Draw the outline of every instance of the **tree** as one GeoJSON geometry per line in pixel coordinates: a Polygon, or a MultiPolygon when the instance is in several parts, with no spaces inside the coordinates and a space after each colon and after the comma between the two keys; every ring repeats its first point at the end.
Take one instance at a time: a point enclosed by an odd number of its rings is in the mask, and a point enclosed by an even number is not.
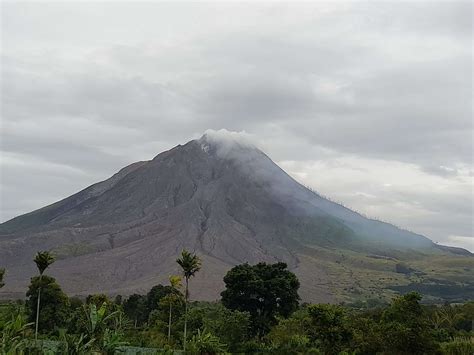
{"type": "Polygon", "coordinates": [[[178,290],[182,287],[181,282],[181,277],[176,275],[169,276],[170,286],[173,291],[160,299],[160,305],[168,306],[169,310],[168,325],[168,343],[170,343],[171,335],[172,315],[172,311],[173,305],[180,305],[182,298],[182,293],[178,290]]]}
{"type": "Polygon", "coordinates": [[[5,274],[5,270],[4,268],[0,268],[0,288],[2,288],[5,284],[3,280],[5,274]]]}
{"type": "Polygon", "coordinates": [[[201,266],[201,260],[196,255],[189,252],[184,249],[181,254],[181,258],[177,258],[177,262],[182,269],[183,275],[185,279],[185,317],[184,326],[183,347],[185,351],[186,349],[187,324],[187,315],[189,292],[189,279],[194,276],[200,270],[201,266]]]}
{"type": "Polygon", "coordinates": [[[266,339],[271,343],[273,347],[281,351],[285,351],[287,353],[304,353],[305,351],[300,346],[295,346],[295,343],[298,339],[301,346],[304,338],[309,342],[309,332],[311,328],[311,320],[306,307],[296,310],[289,318],[281,318],[278,320],[278,324],[273,327],[270,332],[266,335],[266,339]]]}
{"type": "Polygon", "coordinates": [[[399,353],[421,354],[430,353],[435,353],[436,347],[430,334],[431,330],[427,317],[420,303],[422,296],[416,292],[411,292],[396,298],[388,308],[384,310],[381,320],[381,325],[383,332],[385,345],[389,351],[399,353]]]}
{"type": "Polygon", "coordinates": [[[148,318],[147,299],[146,295],[132,294],[123,302],[123,310],[126,316],[131,320],[133,320],[135,328],[142,325],[146,322],[148,318]]]}
{"type": "Polygon", "coordinates": [[[267,264],[263,262],[253,266],[246,264],[236,266],[229,271],[224,278],[224,282],[226,288],[221,294],[223,305],[230,309],[249,312],[251,316],[254,331],[261,335],[267,332],[270,328],[270,326],[276,323],[276,316],[288,317],[298,306],[299,297],[297,292],[300,285],[296,276],[285,268],[288,266],[284,263],[267,264]]]}
{"type": "MultiPolygon", "coordinates": [[[[247,341],[251,337],[250,326],[250,314],[247,312],[242,312],[235,310],[231,310],[224,307],[219,303],[215,302],[196,302],[193,306],[189,308],[187,316],[187,334],[189,338],[197,334],[198,330],[205,329],[220,339],[223,343],[227,344],[231,353],[243,353],[241,346],[242,343],[247,341]]],[[[182,328],[184,321],[184,313],[182,317],[176,321],[177,325],[182,328]]],[[[192,351],[189,346],[186,351],[192,351]]]]}
{"type": "Polygon", "coordinates": [[[86,304],[95,304],[97,308],[100,308],[105,302],[107,305],[111,304],[111,302],[107,296],[108,295],[102,294],[91,294],[86,297],[86,304]]]}
{"type": "Polygon", "coordinates": [[[50,252],[46,251],[39,251],[36,255],[34,259],[40,275],[39,278],[39,284],[37,302],[36,316],[35,325],[35,340],[37,340],[38,330],[39,317],[40,313],[41,291],[41,281],[44,272],[55,260],[53,256],[50,252]]]}
{"type": "Polygon", "coordinates": [[[227,344],[231,352],[240,353],[239,345],[248,340],[250,328],[250,314],[247,312],[241,312],[237,310],[231,310],[226,308],[219,304],[206,310],[203,315],[202,322],[202,328],[207,330],[218,337],[223,342],[227,344]]]}
{"type": "Polygon", "coordinates": [[[74,313],[74,312],[82,307],[83,303],[83,302],[79,297],[75,296],[69,298],[70,312],[70,313],[74,313]]]}
{"type": "Polygon", "coordinates": [[[118,294],[120,295],[116,295],[114,299],[114,303],[119,306],[122,305],[123,299],[122,300],[122,295],[118,294]]]}
{"type": "Polygon", "coordinates": [[[382,352],[384,347],[383,333],[378,320],[376,319],[378,315],[374,315],[374,313],[357,313],[351,314],[349,326],[352,331],[352,344],[358,354],[378,354],[382,352]]]}
{"type": "Polygon", "coordinates": [[[311,321],[311,330],[310,335],[319,347],[326,353],[335,353],[337,354],[347,348],[352,338],[352,333],[349,327],[349,320],[344,307],[338,305],[324,304],[317,304],[308,307],[308,311],[311,321]]]}
{"type": "Polygon", "coordinates": [[[61,289],[54,278],[46,275],[36,276],[31,279],[31,283],[26,294],[28,298],[27,303],[27,307],[29,310],[29,320],[32,321],[36,320],[36,328],[37,330],[40,326],[43,331],[50,331],[65,324],[67,320],[69,311],[69,300],[66,294],[61,289]],[[41,317],[38,317],[39,308],[37,307],[40,294],[41,296],[41,317]],[[37,291],[41,289],[41,293],[37,291]]]}
{"type": "Polygon", "coordinates": [[[166,286],[159,284],[160,285],[153,286],[147,294],[146,296],[147,298],[147,305],[148,313],[159,308],[159,304],[161,299],[166,296],[174,292],[172,286],[166,286]]]}
{"type": "Polygon", "coordinates": [[[474,301],[469,301],[461,306],[457,307],[456,308],[459,313],[458,319],[456,323],[456,329],[459,330],[470,331],[474,330],[474,325],[472,321],[474,318],[474,301]]]}

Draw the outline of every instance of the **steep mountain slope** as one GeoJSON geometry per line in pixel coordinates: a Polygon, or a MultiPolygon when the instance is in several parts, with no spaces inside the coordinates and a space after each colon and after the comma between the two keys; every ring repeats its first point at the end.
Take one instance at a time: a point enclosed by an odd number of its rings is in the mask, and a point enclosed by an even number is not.
{"type": "Polygon", "coordinates": [[[454,298],[462,298],[472,291],[464,286],[472,277],[473,259],[469,253],[461,255],[439,247],[426,238],[378,221],[368,219],[342,206],[325,199],[297,183],[259,150],[250,144],[213,135],[206,135],[198,139],[158,155],[151,161],[134,163],[108,179],[54,204],[11,220],[0,225],[0,263],[8,268],[6,296],[21,296],[34,269],[31,259],[37,250],[52,249],[61,259],[50,269],[69,293],[76,294],[101,292],[125,294],[146,289],[177,272],[175,260],[182,248],[194,250],[203,258],[204,267],[195,282],[193,297],[205,299],[216,299],[222,287],[222,277],[229,268],[238,263],[283,260],[298,274],[302,283],[302,295],[305,300],[320,301],[338,301],[365,297],[375,292],[388,297],[392,292],[389,287],[410,286],[414,281],[431,283],[456,282],[454,298]],[[399,273],[400,263],[415,263],[421,260],[445,260],[444,270],[418,265],[399,273]],[[451,262],[457,262],[458,270],[450,267],[451,262]]]}

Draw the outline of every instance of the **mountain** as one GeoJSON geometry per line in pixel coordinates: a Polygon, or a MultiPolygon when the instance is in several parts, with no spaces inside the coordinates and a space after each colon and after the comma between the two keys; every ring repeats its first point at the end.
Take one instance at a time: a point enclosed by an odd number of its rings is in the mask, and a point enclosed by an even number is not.
{"type": "Polygon", "coordinates": [[[474,257],[467,251],[437,245],[427,238],[379,221],[372,220],[327,199],[299,184],[256,147],[235,135],[210,132],[199,138],[160,154],[152,160],[134,163],[124,168],[107,180],[100,182],[56,203],[0,224],[0,265],[7,268],[6,286],[2,291],[4,297],[23,297],[30,277],[36,272],[32,259],[37,250],[52,250],[59,258],[49,271],[69,294],[86,295],[90,293],[127,294],[146,291],[155,284],[166,282],[169,275],[178,272],[175,260],[183,248],[195,251],[203,260],[203,269],[192,282],[192,298],[197,299],[217,299],[223,286],[222,277],[234,264],[285,261],[301,280],[301,297],[306,301],[339,302],[370,298],[387,298],[398,292],[413,289],[420,289],[432,299],[463,300],[474,296],[474,257]]]}

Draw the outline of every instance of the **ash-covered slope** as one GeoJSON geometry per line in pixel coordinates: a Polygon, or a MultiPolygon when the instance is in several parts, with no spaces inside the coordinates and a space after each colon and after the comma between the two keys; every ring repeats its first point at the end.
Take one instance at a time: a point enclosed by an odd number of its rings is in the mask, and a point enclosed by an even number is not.
{"type": "MultiPolygon", "coordinates": [[[[0,263],[8,268],[6,293],[21,296],[29,279],[35,270],[31,259],[37,250],[52,249],[61,259],[54,264],[51,272],[71,294],[85,294],[95,292],[120,293],[124,294],[149,288],[177,271],[175,260],[182,248],[193,250],[202,256],[204,267],[196,281],[194,297],[214,300],[222,287],[222,277],[229,268],[237,263],[281,260],[287,262],[302,280],[302,294],[306,300],[330,301],[340,297],[331,266],[343,249],[350,255],[376,256],[396,261],[406,255],[425,255],[452,254],[441,250],[427,238],[397,228],[392,225],[368,219],[344,207],[323,198],[296,182],[253,145],[236,140],[223,139],[218,135],[209,134],[160,154],[151,161],[132,164],[108,179],[54,204],[11,220],[0,225],[0,263]]],[[[374,265],[364,265],[366,269],[371,270],[374,265]]]]}

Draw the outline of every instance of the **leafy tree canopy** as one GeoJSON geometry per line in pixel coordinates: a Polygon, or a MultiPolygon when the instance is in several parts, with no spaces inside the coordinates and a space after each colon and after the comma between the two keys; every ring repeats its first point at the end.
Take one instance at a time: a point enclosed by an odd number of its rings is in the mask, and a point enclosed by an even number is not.
{"type": "Polygon", "coordinates": [[[103,303],[105,303],[110,304],[111,302],[107,296],[108,295],[102,294],[91,294],[93,295],[88,295],[86,299],[86,304],[93,304],[98,308],[100,308],[103,303]]]}
{"type": "Polygon", "coordinates": [[[420,303],[422,296],[416,292],[411,292],[407,294],[396,298],[389,307],[385,309],[382,315],[381,324],[386,342],[386,347],[392,351],[397,351],[401,353],[420,354],[431,353],[435,353],[435,346],[430,331],[427,315],[420,303]]]}
{"type": "Polygon", "coordinates": [[[203,328],[208,330],[217,336],[233,350],[238,350],[237,348],[240,343],[247,341],[250,337],[250,314],[247,312],[243,312],[236,310],[230,310],[219,305],[209,310],[204,314],[202,321],[203,328]]]}
{"type": "Polygon", "coordinates": [[[193,276],[200,270],[201,266],[201,261],[199,257],[197,255],[193,254],[186,250],[183,250],[181,256],[181,257],[176,260],[177,262],[181,267],[183,271],[183,274],[186,280],[193,276]]]}
{"type": "Polygon", "coordinates": [[[41,287],[41,304],[39,320],[39,328],[43,331],[51,331],[56,327],[62,327],[66,322],[68,317],[69,307],[69,299],[65,293],[62,290],[54,278],[46,275],[38,276],[32,278],[26,295],[28,298],[27,303],[27,307],[29,311],[29,321],[35,322],[36,316],[36,311],[38,295],[38,288],[41,287]]]}
{"type": "Polygon", "coordinates": [[[140,326],[144,324],[148,319],[149,314],[147,306],[147,296],[143,295],[136,294],[132,294],[124,301],[122,306],[125,314],[134,324],[136,326],[140,326]]]}
{"type": "Polygon", "coordinates": [[[44,272],[55,260],[54,256],[48,251],[39,251],[36,255],[34,259],[35,264],[36,264],[40,274],[41,276],[44,272]]]}
{"type": "Polygon", "coordinates": [[[249,312],[252,318],[252,322],[255,330],[259,332],[266,332],[270,326],[276,323],[276,316],[289,316],[293,311],[297,309],[299,297],[297,292],[300,285],[296,276],[291,272],[287,270],[287,265],[283,263],[270,264],[262,263],[252,266],[246,263],[241,265],[236,266],[229,271],[224,278],[226,289],[221,293],[223,305],[230,309],[249,312]]]}
{"type": "Polygon", "coordinates": [[[151,288],[149,292],[148,292],[146,296],[147,300],[147,308],[149,313],[154,310],[159,308],[159,304],[161,299],[166,296],[170,294],[178,292],[173,287],[169,286],[164,286],[160,284],[151,288]]]}
{"type": "Polygon", "coordinates": [[[346,311],[346,309],[338,305],[324,304],[310,305],[307,309],[311,319],[311,329],[310,334],[315,343],[319,345],[320,348],[329,353],[333,352],[338,353],[348,347],[352,337],[352,333],[349,324],[349,320],[346,311]]]}

